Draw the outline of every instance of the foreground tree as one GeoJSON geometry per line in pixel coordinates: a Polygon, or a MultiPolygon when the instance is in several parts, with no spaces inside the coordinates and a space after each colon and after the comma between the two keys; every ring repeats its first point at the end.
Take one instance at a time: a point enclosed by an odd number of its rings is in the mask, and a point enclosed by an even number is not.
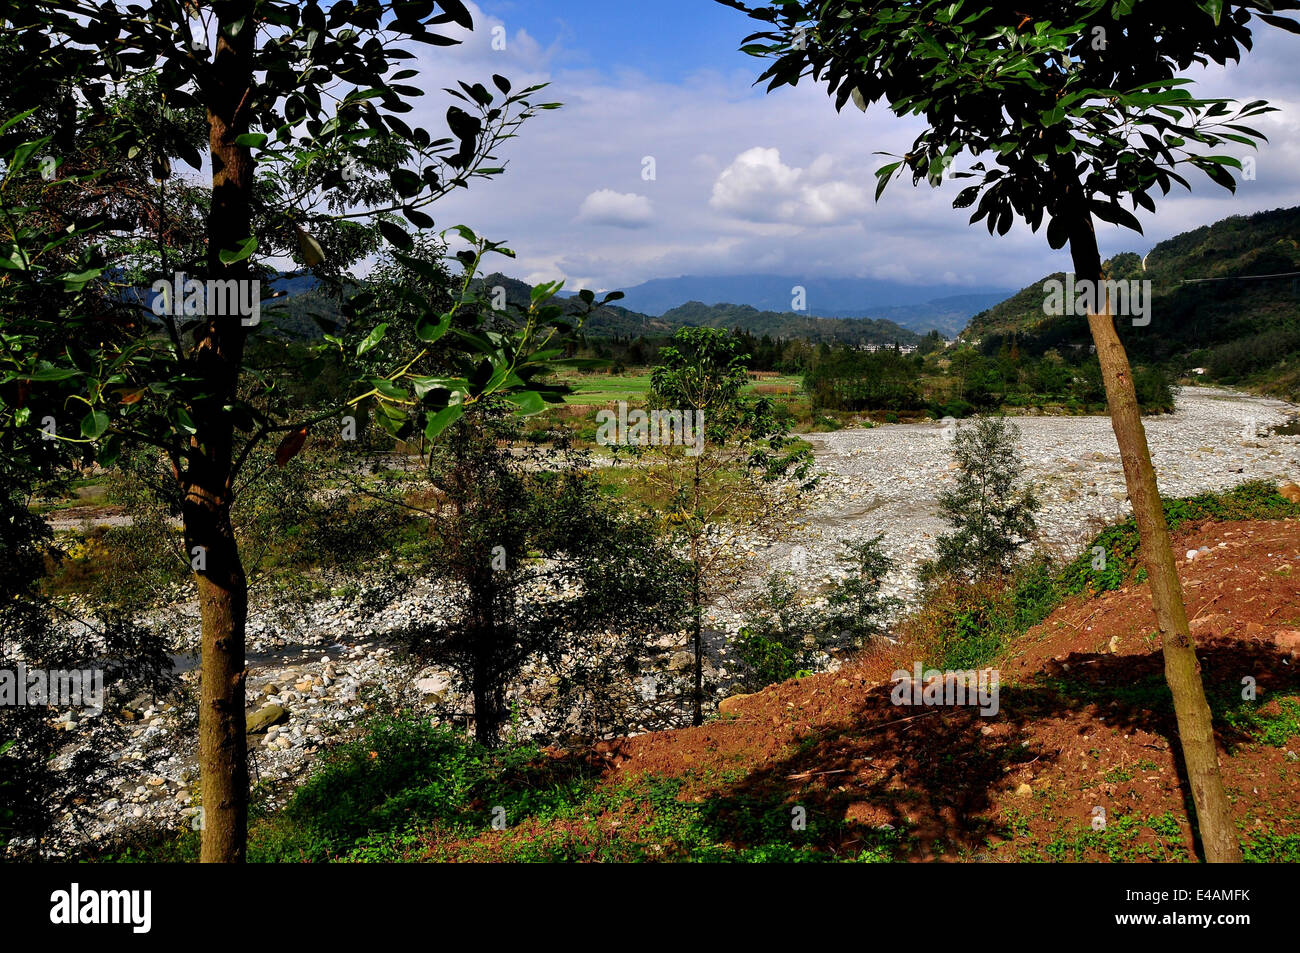
{"type": "MultiPolygon", "coordinates": [[[[1251,48],[1253,19],[1299,34],[1300,24],[1278,12],[1300,10],[1300,0],[1068,0],[1028,3],[1021,0],[791,0],[753,8],[737,0],[720,0],[769,26],[746,40],[746,52],[775,59],[762,76],[771,89],[808,77],[825,84],[839,109],[850,101],[863,110],[881,100],[898,116],[923,116],[926,126],[908,153],[878,170],[877,198],[896,172],[937,184],[946,177],[980,179],[956,195],[955,207],[976,206],[971,222],[985,220],[990,233],[1006,234],[1018,217],[1036,231],[1044,223],[1051,248],[1069,246],[1077,277],[1092,283],[1106,279],[1094,229],[1096,219],[1141,230],[1136,216],[1119,201],[1154,212],[1153,189],[1187,184],[1177,167],[1193,166],[1230,190],[1236,158],[1206,152],[1228,142],[1251,148],[1264,136],[1238,121],[1269,110],[1261,100],[1235,110],[1227,101],[1193,98],[1179,74],[1195,64],[1223,64],[1251,48]],[[994,157],[957,172],[952,165],[961,154],[994,157]]],[[[1220,775],[1212,725],[1126,352],[1117,333],[1108,290],[1096,295],[1088,314],[1142,545],[1188,777],[1207,861],[1239,861],[1240,845],[1220,775]]]]}
{"type": "Polygon", "coordinates": [[[549,668],[554,678],[549,714],[533,727],[596,739],[611,730],[631,731],[614,700],[620,683],[629,683],[654,638],[681,626],[685,572],[682,561],[657,537],[651,520],[622,513],[617,502],[603,495],[586,455],[563,447],[518,449],[522,429],[501,400],[478,405],[448,429],[429,455],[426,474],[435,491],[435,504],[427,508],[432,548],[425,572],[447,585],[450,612],[415,627],[409,637],[416,652],[451,666],[473,699],[475,735],[480,745],[497,747],[508,715],[507,691],[529,662],[549,668]]]}
{"type": "MultiPolygon", "coordinates": [[[[122,743],[125,734],[114,718],[102,716],[144,689],[162,694],[174,686],[165,639],[113,605],[92,605],[93,618],[73,617],[77,607],[60,605],[41,589],[48,561],[58,560],[59,552],[47,520],[31,509],[41,490],[66,487],[65,479],[83,459],[82,446],[49,438],[49,425],[75,393],[74,374],[43,359],[43,346],[60,337],[66,342],[82,332],[69,314],[79,307],[77,286],[85,267],[74,235],[20,202],[34,198],[23,186],[50,140],[9,136],[18,121],[0,122],[1,191],[18,200],[0,204],[9,215],[0,216],[0,422],[0,852],[15,839],[26,839],[36,857],[55,818],[67,814],[79,820],[89,804],[109,795],[102,777],[103,748],[122,743]],[[54,714],[63,704],[86,706],[88,698],[63,697],[52,672],[100,672],[103,711],[82,708],[54,714]],[[28,683],[21,666],[49,677],[48,697],[20,699],[28,683]],[[63,767],[55,767],[59,754],[67,755],[63,767]]],[[[90,174],[73,184],[93,192],[96,177],[90,174]]],[[[82,691],[94,686],[77,677],[82,691]]]]}
{"type": "MultiPolygon", "coordinates": [[[[0,9],[12,45],[0,101],[11,102],[26,84],[52,83],[65,92],[53,114],[53,168],[66,163],[96,129],[115,128],[104,155],[119,168],[144,163],[156,181],[157,202],[133,191],[127,204],[143,211],[123,220],[123,190],[108,194],[73,226],[92,259],[63,293],[98,287],[100,314],[75,309],[69,317],[83,328],[106,322],[131,335],[107,340],[100,333],[67,345],[61,337],[39,343],[41,358],[80,379],[80,419],[59,426],[59,438],[93,443],[100,463],[111,464],[124,444],[146,443],[168,456],[180,492],[186,549],[193,559],[201,613],[203,661],[199,740],[205,819],[202,860],[239,862],[244,857],[248,791],[244,711],[244,634],[248,611],[248,584],[230,517],[239,474],[260,444],[278,439],[277,460],[284,463],[302,448],[309,428],[353,408],[375,407],[381,424],[400,431],[418,406],[431,439],[484,394],[514,391],[521,407],[541,406],[543,397],[528,390],[520,362],[532,348],[533,323],[513,335],[477,336],[459,326],[455,341],[473,372],[450,380],[419,373],[419,354],[369,377],[334,409],[307,416],[285,399],[273,376],[247,368],[248,341],[261,327],[251,314],[270,269],[255,262],[291,256],[323,278],[339,279],[384,238],[404,251],[414,243],[396,215],[423,229],[434,223],[424,208],[449,191],[496,172],[491,150],[533,113],[528,89],[513,94],[506,78],[494,76],[495,93],[480,84],[463,84],[445,118],[450,136],[439,138],[400,119],[420,90],[403,82],[418,73],[392,67],[416,56],[411,47],[455,44],[448,27],[472,28],[471,16],[459,0],[361,0],[326,4],[312,0],[163,0],[147,7],[60,0],[4,1],[0,9]],[[201,226],[187,245],[169,242],[167,187],[174,157],[203,170],[203,152],[174,132],[194,113],[205,128],[211,179],[201,226]],[[159,310],[121,290],[123,269],[179,285],[184,278],[226,290],[224,306],[213,307],[213,293],[168,295],[159,310]],[[118,91],[148,76],[154,108],[132,118],[112,108],[118,91]],[[106,258],[127,239],[153,234],[157,254],[142,258],[142,242],[128,240],[121,259],[106,258]]],[[[326,339],[365,371],[364,356],[388,330],[380,322],[360,340],[345,332],[326,339]]],[[[426,309],[415,332],[429,346],[452,330],[455,314],[426,309]]],[[[468,268],[497,246],[469,234],[468,268]]],[[[72,190],[38,185],[58,205],[72,190]]],[[[11,271],[30,271],[32,262],[13,258],[11,271]]]]}

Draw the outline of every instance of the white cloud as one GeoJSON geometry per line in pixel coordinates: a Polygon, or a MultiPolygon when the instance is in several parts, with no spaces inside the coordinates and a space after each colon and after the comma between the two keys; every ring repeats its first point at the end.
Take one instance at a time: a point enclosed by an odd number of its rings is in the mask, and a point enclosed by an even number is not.
{"type": "Polygon", "coordinates": [[[578,220],[586,224],[603,225],[625,228],[643,228],[649,226],[654,220],[653,206],[649,198],[633,193],[620,193],[608,188],[589,193],[583,201],[579,210],[578,220]]]}
{"type": "Polygon", "coordinates": [[[709,204],[714,210],[753,222],[779,222],[816,225],[831,225],[855,219],[867,212],[871,203],[865,189],[850,181],[833,179],[835,159],[827,154],[818,155],[806,169],[791,167],[782,162],[779,148],[754,147],[739,154],[714,182],[709,204]]]}
{"type": "MultiPolygon", "coordinates": [[[[623,287],[654,277],[771,272],[814,277],[872,276],[927,283],[982,284],[1020,287],[1070,265],[1068,251],[1050,251],[1041,229],[1037,236],[1019,224],[1001,238],[968,223],[970,211],[950,208],[963,179],[935,189],[900,177],[876,203],[873,168],[885,161],[875,152],[906,153],[920,127],[915,119],[897,119],[884,110],[836,112],[822,89],[808,83],[769,94],[754,88],[752,70],[698,72],[677,82],[655,81],[633,71],[608,69],[570,38],[543,46],[504,16],[486,16],[474,9],[478,29],[466,45],[420,52],[418,84],[429,92],[406,119],[439,136],[448,99],[438,91],[459,79],[489,84],[492,72],[506,75],[516,86],[550,82],[537,99],[563,102],[563,109],[540,113],[497,152],[508,171],[445,197],[431,211],[442,228],[462,221],[490,239],[504,241],[519,254],[506,270],[531,279],[570,277],[570,286],[623,287]],[[491,26],[507,27],[507,50],[491,50],[491,26]],[[642,179],[644,156],[655,157],[655,180],[642,179]]],[[[1191,72],[1200,95],[1271,99],[1282,111],[1252,121],[1271,138],[1258,155],[1257,180],[1243,183],[1234,196],[1189,172],[1193,194],[1177,189],[1160,202],[1158,215],[1139,213],[1147,235],[1108,226],[1098,228],[1103,252],[1144,251],[1161,239],[1225,217],[1296,204],[1300,189],[1300,82],[1285,36],[1261,42],[1240,66],[1191,72]]]]}

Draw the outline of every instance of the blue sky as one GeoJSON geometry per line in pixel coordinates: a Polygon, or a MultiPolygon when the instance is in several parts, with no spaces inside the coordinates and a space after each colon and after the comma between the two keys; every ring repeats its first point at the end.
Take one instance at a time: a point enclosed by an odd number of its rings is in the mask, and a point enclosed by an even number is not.
{"type": "Polygon", "coordinates": [[[743,13],[709,0],[512,0],[480,3],[481,10],[511,26],[524,28],[546,47],[558,42],[565,47],[570,63],[597,68],[615,77],[621,70],[635,70],[657,80],[680,82],[697,70],[731,67],[747,68],[756,61],[738,51],[739,41],[753,31],[743,13]]]}
{"type": "MultiPolygon", "coordinates": [[[[531,282],[564,278],[572,288],[614,289],[660,276],[765,274],[817,277],[875,277],[922,284],[1023,286],[1069,266],[1067,253],[1048,250],[1044,237],[1019,226],[1000,239],[967,222],[969,212],[950,207],[960,182],[935,189],[896,180],[880,202],[874,201],[874,169],[886,161],[874,152],[906,152],[919,126],[881,110],[836,112],[822,89],[806,83],[770,94],[752,85],[763,63],[736,50],[753,21],[711,0],[484,0],[469,4],[477,27],[462,45],[422,54],[426,95],[415,114],[434,129],[446,104],[437,91],[457,79],[484,81],[499,72],[518,84],[548,82],[545,98],[566,104],[529,121],[501,152],[508,172],[443,200],[433,211],[440,226],[463,223],[514,248],[519,258],[502,269],[531,282]],[[505,50],[492,48],[492,36],[505,37],[505,50]]],[[[1104,252],[1147,251],[1157,240],[1233,215],[1300,203],[1300,38],[1270,28],[1241,67],[1191,71],[1203,94],[1272,101],[1281,111],[1256,123],[1272,140],[1257,156],[1256,178],[1241,184],[1235,196],[1194,177],[1194,192],[1173,192],[1153,215],[1142,213],[1145,236],[1105,225],[1099,233],[1104,252]]]]}

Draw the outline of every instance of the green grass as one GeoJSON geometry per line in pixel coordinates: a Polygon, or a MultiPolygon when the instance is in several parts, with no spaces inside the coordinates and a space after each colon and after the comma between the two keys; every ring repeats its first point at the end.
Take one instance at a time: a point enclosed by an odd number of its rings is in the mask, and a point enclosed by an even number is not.
{"type": "MultiPolygon", "coordinates": [[[[1272,482],[1251,480],[1223,493],[1207,493],[1190,497],[1165,499],[1164,509],[1170,532],[1175,533],[1185,524],[1208,520],[1224,521],[1269,520],[1300,517],[1300,506],[1282,497],[1272,482]]],[[[1084,549],[1062,572],[1062,584],[1067,595],[1087,591],[1098,593],[1116,589],[1130,582],[1142,582],[1146,571],[1138,567],[1140,542],[1135,520],[1130,519],[1105,530],[1084,549]],[[1093,568],[1093,548],[1099,546],[1105,550],[1105,563],[1102,569],[1093,568]]]]}
{"type": "MultiPolygon", "coordinates": [[[[564,398],[566,404],[587,405],[600,405],[614,403],[621,400],[633,404],[643,403],[649,394],[652,377],[649,369],[638,373],[610,374],[575,374],[562,377],[563,382],[573,388],[573,392],[564,398]]],[[[798,398],[802,390],[802,378],[786,375],[767,378],[751,383],[743,389],[743,393],[752,394],[760,387],[781,387],[790,389],[791,393],[786,399],[798,398]]],[[[782,395],[769,395],[780,398],[782,395]]]]}
{"type": "Polygon", "coordinates": [[[573,388],[573,392],[564,398],[566,404],[607,404],[622,400],[631,403],[642,402],[650,390],[651,374],[646,373],[617,375],[607,374],[591,374],[575,375],[564,378],[564,382],[573,388]]]}
{"type": "MultiPolygon", "coordinates": [[[[407,716],[376,720],[362,738],[336,749],[280,811],[271,812],[259,801],[251,811],[248,852],[250,862],[489,860],[512,862],[606,861],[771,862],[885,862],[903,858],[912,847],[912,836],[903,828],[853,826],[850,850],[836,849],[850,827],[842,818],[807,810],[805,824],[794,824],[795,807],[777,794],[759,796],[737,789],[744,773],[732,771],[674,777],[646,776],[614,786],[598,787],[599,771],[580,762],[558,760],[527,744],[488,752],[459,732],[407,716]]],[[[191,862],[198,859],[198,834],[156,831],[151,836],[116,845],[90,859],[121,862],[191,862]]]]}
{"type": "Polygon", "coordinates": [[[1181,831],[1180,818],[1168,812],[1154,817],[1145,817],[1136,813],[1109,817],[1104,831],[1073,824],[1059,826],[1055,837],[1042,848],[1048,859],[1057,862],[1084,862],[1102,856],[1114,863],[1151,862],[1183,862],[1189,859],[1181,831]]]}

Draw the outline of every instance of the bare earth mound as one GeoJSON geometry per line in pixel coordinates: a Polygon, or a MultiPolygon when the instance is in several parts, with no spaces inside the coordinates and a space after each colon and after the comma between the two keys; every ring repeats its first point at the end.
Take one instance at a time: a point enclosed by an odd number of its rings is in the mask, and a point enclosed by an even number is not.
{"type": "MultiPolygon", "coordinates": [[[[675,856],[646,802],[624,796],[640,784],[671,779],[677,802],[710,806],[710,833],[736,847],[764,838],[773,823],[796,829],[785,841],[799,843],[798,817],[806,817],[807,852],[817,857],[857,857],[888,834],[891,850],[864,859],[957,860],[1188,860],[1196,857],[1191,813],[1146,585],[1136,585],[1097,597],[1076,596],[1013,645],[1001,661],[1000,711],[982,718],[977,707],[903,707],[891,703],[890,672],[914,665],[906,646],[872,654],[839,671],[786,682],[731,702],[717,720],[699,728],[654,733],[600,746],[590,757],[604,763],[594,809],[582,816],[539,821],[454,844],[436,838],[424,847],[437,855],[491,857],[504,842],[564,843],[567,857],[611,857],[601,842],[633,839],[641,856],[675,856]]],[[[1206,523],[1178,534],[1176,551],[1207,549],[1179,566],[1214,715],[1226,784],[1250,860],[1293,859],[1300,845],[1300,528],[1296,521],[1206,523]]]]}

